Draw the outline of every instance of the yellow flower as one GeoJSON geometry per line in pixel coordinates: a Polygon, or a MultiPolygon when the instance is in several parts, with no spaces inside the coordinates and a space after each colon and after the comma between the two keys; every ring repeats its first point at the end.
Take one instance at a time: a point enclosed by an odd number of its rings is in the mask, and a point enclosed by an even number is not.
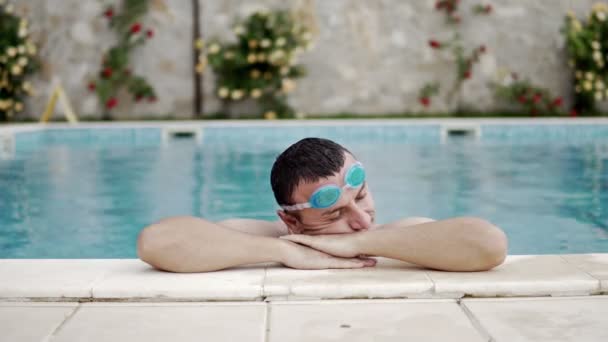
{"type": "Polygon", "coordinates": [[[26,44],[27,52],[31,55],[35,55],[37,51],[36,46],[30,41],[29,40],[26,44]]]}
{"type": "Polygon", "coordinates": [[[215,54],[219,52],[221,48],[219,45],[214,43],[215,44],[210,45],[209,48],[209,53],[211,54],[215,54]]]}
{"type": "Polygon", "coordinates": [[[226,51],[224,54],[224,58],[227,59],[232,59],[234,57],[234,53],[231,51],[226,51]]]}
{"type": "Polygon", "coordinates": [[[26,50],[25,46],[23,45],[19,45],[17,48],[18,53],[21,54],[25,54],[26,50]]]}
{"type": "Polygon", "coordinates": [[[260,44],[260,45],[262,48],[266,48],[270,47],[271,43],[272,42],[268,39],[263,39],[260,44]]]}
{"type": "Polygon", "coordinates": [[[234,33],[237,35],[242,35],[245,31],[243,27],[239,25],[234,28],[234,33]]]}
{"type": "Polygon", "coordinates": [[[580,22],[578,20],[574,19],[573,21],[572,19],[572,26],[575,32],[578,32],[582,30],[582,26],[580,22]]]}
{"type": "Polygon", "coordinates": [[[285,93],[288,93],[294,90],[296,86],[296,83],[292,80],[288,78],[282,80],[281,90],[285,93]]]}
{"type": "Polygon", "coordinates": [[[255,98],[259,98],[262,94],[262,91],[261,90],[256,88],[251,91],[250,96],[255,99],[255,98]]]}
{"type": "Polygon", "coordinates": [[[601,47],[600,43],[597,41],[593,41],[592,40],[591,45],[594,50],[599,50],[601,47]]]}
{"type": "Polygon", "coordinates": [[[248,44],[249,48],[253,49],[257,47],[258,45],[258,41],[254,39],[250,40],[249,39],[248,44]]]}
{"type": "Polygon", "coordinates": [[[28,81],[24,81],[22,85],[23,90],[27,93],[30,94],[32,93],[33,89],[31,85],[28,81]]]}
{"type": "Polygon", "coordinates": [[[255,69],[254,69],[252,70],[251,70],[250,74],[251,78],[256,79],[260,77],[261,73],[259,70],[255,69]]]}
{"type": "Polygon", "coordinates": [[[593,59],[597,61],[601,61],[602,59],[602,55],[600,51],[594,51],[592,55],[593,59]]]}
{"type": "Polygon", "coordinates": [[[264,62],[266,59],[266,55],[263,53],[258,53],[256,57],[259,62],[264,62]]]}
{"type": "Polygon", "coordinates": [[[264,113],[264,118],[268,120],[273,120],[277,118],[277,116],[275,112],[273,111],[266,111],[268,112],[264,113]]]}
{"type": "Polygon", "coordinates": [[[252,53],[250,54],[248,54],[247,58],[247,62],[251,64],[255,63],[256,61],[256,55],[252,53]]]}
{"type": "Polygon", "coordinates": [[[8,47],[10,48],[7,48],[6,52],[9,57],[14,57],[17,53],[17,49],[13,47],[8,47]]]}
{"type": "Polygon", "coordinates": [[[16,64],[14,65],[13,65],[11,70],[12,74],[17,76],[22,74],[22,67],[20,65],[16,64]]]}
{"type": "Polygon", "coordinates": [[[577,79],[581,79],[583,76],[582,72],[581,71],[577,71],[575,72],[575,76],[577,79]]]}
{"type": "Polygon", "coordinates": [[[25,67],[27,65],[28,61],[29,60],[25,57],[20,57],[17,63],[22,67],[25,67]]]}
{"type": "Polygon", "coordinates": [[[595,100],[600,101],[603,99],[603,92],[599,91],[597,92],[596,92],[594,96],[595,98],[595,100]]]}
{"type": "Polygon", "coordinates": [[[605,12],[596,12],[595,14],[598,20],[603,22],[604,21],[606,20],[606,16],[605,12]]]}
{"type": "Polygon", "coordinates": [[[23,104],[20,102],[16,102],[13,107],[16,112],[21,112],[23,109],[23,104]]]}
{"type": "Polygon", "coordinates": [[[234,100],[238,100],[242,98],[244,94],[244,92],[243,91],[239,89],[234,89],[231,94],[231,98],[234,100]]]}
{"type": "Polygon", "coordinates": [[[598,79],[595,83],[595,88],[600,90],[605,88],[603,87],[605,86],[603,82],[601,82],[603,81],[598,79]]]}
{"type": "Polygon", "coordinates": [[[589,81],[585,81],[583,84],[583,89],[586,91],[591,91],[592,89],[592,83],[589,81]]]}
{"type": "Polygon", "coordinates": [[[289,70],[289,68],[285,66],[284,66],[280,68],[280,74],[283,75],[283,76],[288,74],[289,70]]]}
{"type": "MultiPolygon", "coordinates": [[[[205,44],[204,40],[201,38],[199,38],[195,40],[194,45],[197,50],[202,50],[204,48],[205,44]]],[[[215,53],[220,50],[218,45],[218,49],[215,53]]]]}
{"type": "Polygon", "coordinates": [[[296,112],[295,114],[295,118],[298,119],[304,119],[306,118],[306,114],[302,112],[296,112]]]}
{"type": "Polygon", "coordinates": [[[275,43],[277,47],[281,47],[285,45],[286,43],[286,39],[283,37],[279,37],[275,42],[275,43]]]}
{"type": "Polygon", "coordinates": [[[312,34],[310,32],[306,31],[302,34],[302,39],[306,41],[307,41],[311,40],[312,36],[312,34]]]}
{"type": "Polygon", "coordinates": [[[575,91],[576,93],[580,93],[581,92],[581,88],[580,85],[576,85],[575,87],[575,91]]]}
{"type": "Polygon", "coordinates": [[[10,4],[5,7],[5,12],[9,14],[12,14],[14,9],[12,4],[10,4]]]}
{"type": "Polygon", "coordinates": [[[575,14],[572,10],[568,10],[570,11],[567,11],[567,17],[571,19],[575,18],[575,14]]]}
{"type": "Polygon", "coordinates": [[[223,87],[218,90],[218,96],[223,99],[223,98],[227,98],[229,94],[230,93],[228,88],[224,87],[223,87]]]}
{"type": "Polygon", "coordinates": [[[590,72],[586,72],[585,75],[585,77],[589,80],[593,80],[594,76],[594,74],[593,73],[589,71],[590,72]]]}
{"type": "Polygon", "coordinates": [[[18,31],[18,37],[20,38],[24,38],[26,37],[28,32],[26,27],[20,27],[18,31]]]}
{"type": "Polygon", "coordinates": [[[201,61],[195,66],[195,70],[198,74],[202,74],[205,71],[207,64],[205,59],[205,62],[201,61]]]}

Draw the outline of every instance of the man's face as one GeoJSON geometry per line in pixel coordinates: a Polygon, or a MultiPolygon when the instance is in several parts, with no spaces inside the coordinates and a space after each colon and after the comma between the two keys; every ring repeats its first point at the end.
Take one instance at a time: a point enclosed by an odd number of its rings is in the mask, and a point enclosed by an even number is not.
{"type": "MultiPolygon", "coordinates": [[[[350,233],[372,229],[374,228],[375,208],[371,192],[366,181],[362,186],[355,188],[345,188],[339,199],[333,206],[323,209],[308,208],[297,211],[296,215],[282,211],[277,212],[291,233],[312,235],[327,234],[335,234],[350,233]]],[[[339,172],[330,177],[321,179],[313,183],[300,183],[296,188],[293,195],[294,203],[306,203],[318,188],[325,185],[335,184],[343,188],[345,174],[356,161],[350,154],[346,153],[344,164],[339,172]]]]}

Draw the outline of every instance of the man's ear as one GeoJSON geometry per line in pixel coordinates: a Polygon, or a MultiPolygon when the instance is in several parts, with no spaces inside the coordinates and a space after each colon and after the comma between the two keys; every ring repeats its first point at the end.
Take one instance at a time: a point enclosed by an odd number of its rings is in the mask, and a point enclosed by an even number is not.
{"type": "Polygon", "coordinates": [[[290,234],[298,234],[302,231],[301,230],[298,224],[298,218],[292,214],[282,210],[277,210],[277,214],[287,227],[290,234]]]}

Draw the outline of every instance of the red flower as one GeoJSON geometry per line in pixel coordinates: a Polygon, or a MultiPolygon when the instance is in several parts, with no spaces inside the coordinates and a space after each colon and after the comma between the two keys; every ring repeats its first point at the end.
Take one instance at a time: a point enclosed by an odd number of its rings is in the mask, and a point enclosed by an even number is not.
{"type": "Polygon", "coordinates": [[[109,78],[113,75],[112,74],[113,71],[111,67],[106,67],[102,72],[103,77],[108,78],[109,78]]]}
{"type": "Polygon", "coordinates": [[[138,95],[135,97],[135,101],[138,102],[140,102],[143,98],[143,96],[142,95],[138,95]]]}
{"type": "Polygon", "coordinates": [[[533,98],[533,102],[536,103],[537,103],[542,99],[542,95],[540,93],[536,93],[533,98]]]}
{"type": "Polygon", "coordinates": [[[437,1],[435,4],[435,8],[438,10],[440,10],[445,4],[445,2],[443,1],[437,1]]]}
{"type": "Polygon", "coordinates": [[[118,100],[116,98],[112,97],[113,98],[108,99],[106,103],[106,108],[109,109],[113,109],[118,104],[118,100]]]}
{"type": "Polygon", "coordinates": [[[472,74],[471,70],[466,70],[464,73],[463,77],[466,79],[470,79],[472,74]]]}
{"type": "Polygon", "coordinates": [[[142,27],[140,23],[135,23],[131,26],[130,31],[130,33],[133,34],[140,32],[142,27]]]}
{"type": "Polygon", "coordinates": [[[131,73],[130,69],[129,68],[125,68],[123,71],[124,74],[126,75],[130,75],[131,73]]]}
{"type": "Polygon", "coordinates": [[[478,50],[479,50],[480,53],[485,53],[486,51],[486,47],[485,45],[481,45],[478,50]]]}
{"type": "Polygon", "coordinates": [[[148,96],[148,101],[152,103],[157,101],[157,100],[156,96],[150,96],[149,98],[148,96]]]}
{"type": "Polygon", "coordinates": [[[111,19],[112,18],[114,14],[113,9],[112,7],[108,7],[104,13],[104,15],[107,19],[111,19]]]}
{"type": "Polygon", "coordinates": [[[441,43],[435,40],[429,40],[429,43],[430,47],[431,47],[435,49],[441,48],[441,43]]]}
{"type": "Polygon", "coordinates": [[[562,105],[563,104],[563,100],[562,97],[558,97],[553,100],[552,105],[558,107],[562,105]]]}
{"type": "Polygon", "coordinates": [[[154,35],[154,31],[152,29],[148,29],[146,32],[146,36],[149,38],[152,38],[154,35]]]}
{"type": "Polygon", "coordinates": [[[92,92],[93,91],[96,89],[96,84],[94,82],[90,82],[88,85],[88,90],[92,92]]]}
{"type": "Polygon", "coordinates": [[[573,108],[573,110],[572,108],[569,114],[572,117],[576,117],[578,116],[578,112],[573,108]]]}
{"type": "Polygon", "coordinates": [[[430,104],[430,99],[427,97],[423,97],[419,99],[419,101],[424,107],[428,107],[430,104]]]}
{"type": "Polygon", "coordinates": [[[518,99],[519,102],[523,104],[525,104],[527,101],[527,99],[525,95],[520,95],[518,99]]]}
{"type": "Polygon", "coordinates": [[[484,7],[484,12],[487,14],[491,13],[492,9],[492,6],[489,4],[484,7]]]}
{"type": "Polygon", "coordinates": [[[451,20],[456,23],[459,23],[461,20],[460,16],[456,14],[454,14],[451,16],[451,20]]]}

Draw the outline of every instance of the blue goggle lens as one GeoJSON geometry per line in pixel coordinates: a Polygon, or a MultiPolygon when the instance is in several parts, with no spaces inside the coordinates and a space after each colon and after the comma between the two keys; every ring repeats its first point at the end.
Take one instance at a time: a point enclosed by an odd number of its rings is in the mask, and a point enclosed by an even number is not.
{"type": "Polygon", "coordinates": [[[318,190],[311,196],[310,203],[312,208],[327,208],[335,204],[338,200],[340,198],[341,190],[338,186],[327,186],[318,190]]]}
{"type": "Polygon", "coordinates": [[[351,187],[357,187],[361,185],[362,185],[365,180],[365,176],[366,176],[364,168],[360,165],[354,165],[348,172],[346,176],[345,177],[345,183],[351,187]]]}

